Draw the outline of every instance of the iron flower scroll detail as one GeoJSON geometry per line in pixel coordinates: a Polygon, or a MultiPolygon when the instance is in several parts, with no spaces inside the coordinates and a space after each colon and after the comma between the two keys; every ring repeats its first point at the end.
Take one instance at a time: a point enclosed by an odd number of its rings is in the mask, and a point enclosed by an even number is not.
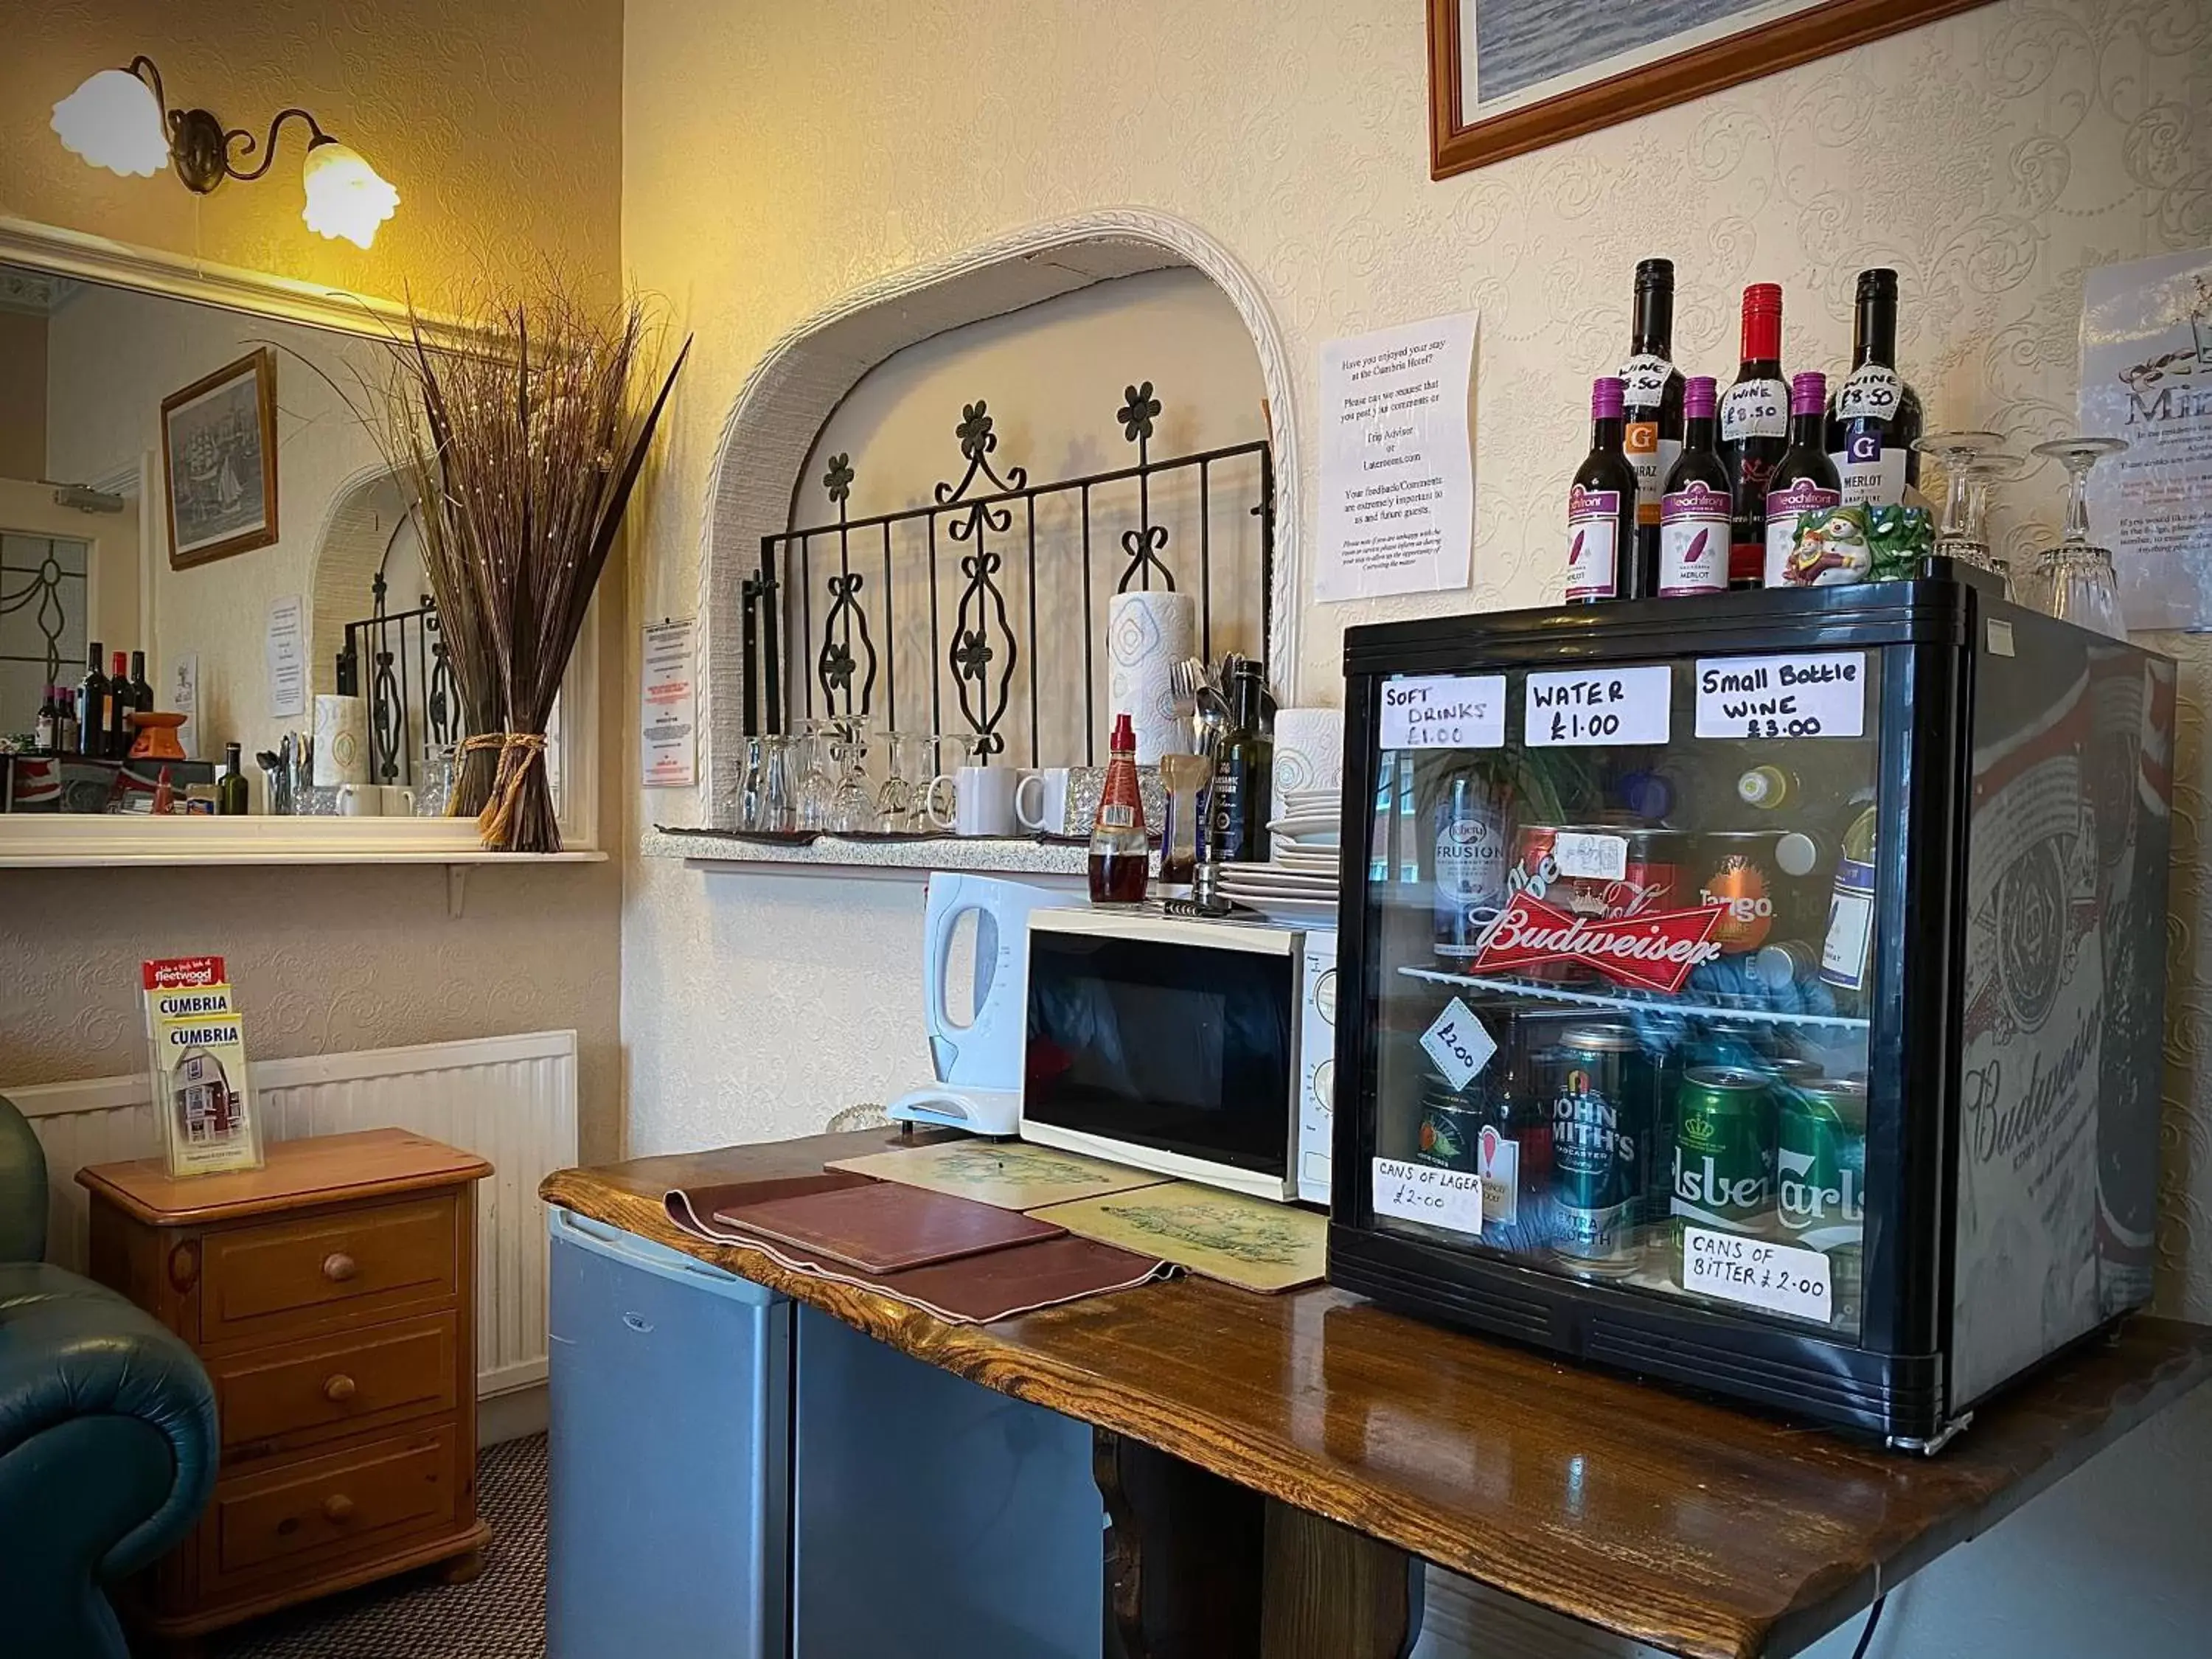
{"type": "Polygon", "coordinates": [[[1176,589],[1173,573],[1161,556],[1169,538],[1166,526],[1154,524],[1150,516],[1149,442],[1164,405],[1155,395],[1153,383],[1148,380],[1125,387],[1125,403],[1117,412],[1127,441],[1139,447],[1139,523],[1138,528],[1124,532],[1119,541],[1129,561],[1116,582],[1116,592],[1127,592],[1133,586],[1149,591],[1154,585],[1154,577],[1170,592],[1176,589]]]}
{"type": "Polygon", "coordinates": [[[824,584],[832,601],[824,615],[815,673],[823,692],[825,710],[832,714],[866,715],[870,711],[878,669],[878,653],[870,632],[868,614],[860,597],[866,578],[851,568],[848,505],[855,473],[847,452],[828,458],[822,486],[838,510],[839,571],[824,584]],[[854,690],[856,674],[861,682],[857,699],[854,690]]]}
{"type": "Polygon", "coordinates": [[[975,735],[974,751],[981,763],[1006,750],[1005,738],[999,729],[1006,714],[1021,649],[998,578],[1003,568],[1002,556],[987,546],[988,537],[1011,530],[1011,507],[993,505],[988,493],[963,501],[980,477],[1002,494],[1024,490],[1028,475],[1022,466],[1009,465],[1002,477],[989,459],[999,444],[986,399],[963,404],[955,434],[968,466],[957,484],[936,483],[933,495],[939,507],[963,507],[947,524],[950,537],[973,548],[959,562],[964,582],[958,602],[951,645],[945,654],[958,703],[975,735]],[[1000,665],[994,681],[990,671],[994,661],[1000,665]]]}
{"type": "Polygon", "coordinates": [[[1153,383],[1147,380],[1139,385],[1126,387],[1126,402],[1117,415],[1123,426],[1126,441],[1147,442],[1153,434],[1153,422],[1162,412],[1163,405],[1155,395],[1153,383]]]}
{"type": "Polygon", "coordinates": [[[830,501],[842,506],[848,501],[851,489],[855,475],[848,453],[842,453],[829,458],[823,478],[823,487],[830,501]]]}

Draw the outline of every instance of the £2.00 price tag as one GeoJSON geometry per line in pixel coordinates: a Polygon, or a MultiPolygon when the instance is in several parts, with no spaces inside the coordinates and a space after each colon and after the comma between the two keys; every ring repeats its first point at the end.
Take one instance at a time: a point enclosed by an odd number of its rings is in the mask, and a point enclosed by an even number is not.
{"type": "Polygon", "coordinates": [[[1463,1090],[1497,1053],[1497,1045],[1479,1018],[1455,996],[1419,1039],[1423,1047],[1452,1089],[1463,1090]]]}
{"type": "Polygon", "coordinates": [[[1372,1160],[1372,1200],[1375,1214],[1413,1221],[1479,1237],[1483,1226],[1484,1185],[1480,1174],[1377,1158],[1372,1160]]]}
{"type": "Polygon", "coordinates": [[[1682,1283],[1686,1290],[1770,1311],[1826,1323],[1833,1316],[1829,1258],[1820,1251],[1771,1243],[1731,1232],[1684,1224],[1682,1231],[1682,1283]]]}

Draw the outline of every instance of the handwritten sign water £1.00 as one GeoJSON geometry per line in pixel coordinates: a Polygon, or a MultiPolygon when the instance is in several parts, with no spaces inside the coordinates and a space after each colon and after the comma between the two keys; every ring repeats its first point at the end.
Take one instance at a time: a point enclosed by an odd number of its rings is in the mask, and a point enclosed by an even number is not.
{"type": "Polygon", "coordinates": [[[1485,749],[1502,747],[1504,740],[1505,681],[1502,675],[1404,677],[1382,683],[1379,746],[1386,750],[1419,748],[1485,749]]]}
{"type": "Polygon", "coordinates": [[[1867,666],[1864,653],[1848,652],[1768,656],[1700,659],[1696,664],[1696,736],[1700,738],[1860,738],[1864,732],[1867,666]]]}
{"type": "Polygon", "coordinates": [[[1526,684],[1523,738],[1527,746],[1601,746],[1665,744],[1670,736],[1671,670],[1660,665],[1528,673],[1526,684]]]}

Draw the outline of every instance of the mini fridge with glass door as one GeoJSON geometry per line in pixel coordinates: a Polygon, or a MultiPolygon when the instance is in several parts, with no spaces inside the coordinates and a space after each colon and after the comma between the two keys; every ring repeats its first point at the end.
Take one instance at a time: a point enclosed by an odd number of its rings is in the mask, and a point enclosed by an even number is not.
{"type": "Polygon", "coordinates": [[[2003,1382],[2149,1298],[2156,1192],[2174,683],[2172,661],[2010,605],[1976,576],[1953,571],[1920,580],[1526,611],[1358,628],[1348,632],[1343,903],[1339,1024],[1330,1279],[1396,1308],[1932,1449],[2003,1382]]]}

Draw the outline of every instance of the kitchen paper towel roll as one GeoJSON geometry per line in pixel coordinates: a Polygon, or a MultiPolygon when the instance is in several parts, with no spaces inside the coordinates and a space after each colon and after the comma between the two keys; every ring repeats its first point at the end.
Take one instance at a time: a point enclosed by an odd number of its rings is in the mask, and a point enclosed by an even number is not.
{"type": "Polygon", "coordinates": [[[1197,604],[1193,596],[1170,592],[1133,592],[1116,595],[1110,603],[1109,620],[1109,711],[1130,714],[1137,742],[1137,763],[1155,766],[1163,752],[1187,752],[1191,740],[1188,723],[1176,715],[1170,672],[1173,663],[1195,654],[1197,604]]]}
{"type": "Polygon", "coordinates": [[[366,704],[362,697],[322,694],[314,698],[313,780],[317,787],[335,787],[350,784],[366,784],[368,777],[366,704]]]}
{"type": "Polygon", "coordinates": [[[1344,715],[1340,709],[1324,708],[1291,708],[1278,710],[1273,726],[1273,817],[1285,817],[1284,795],[1288,792],[1313,789],[1340,790],[1341,783],[1344,715]]]}

